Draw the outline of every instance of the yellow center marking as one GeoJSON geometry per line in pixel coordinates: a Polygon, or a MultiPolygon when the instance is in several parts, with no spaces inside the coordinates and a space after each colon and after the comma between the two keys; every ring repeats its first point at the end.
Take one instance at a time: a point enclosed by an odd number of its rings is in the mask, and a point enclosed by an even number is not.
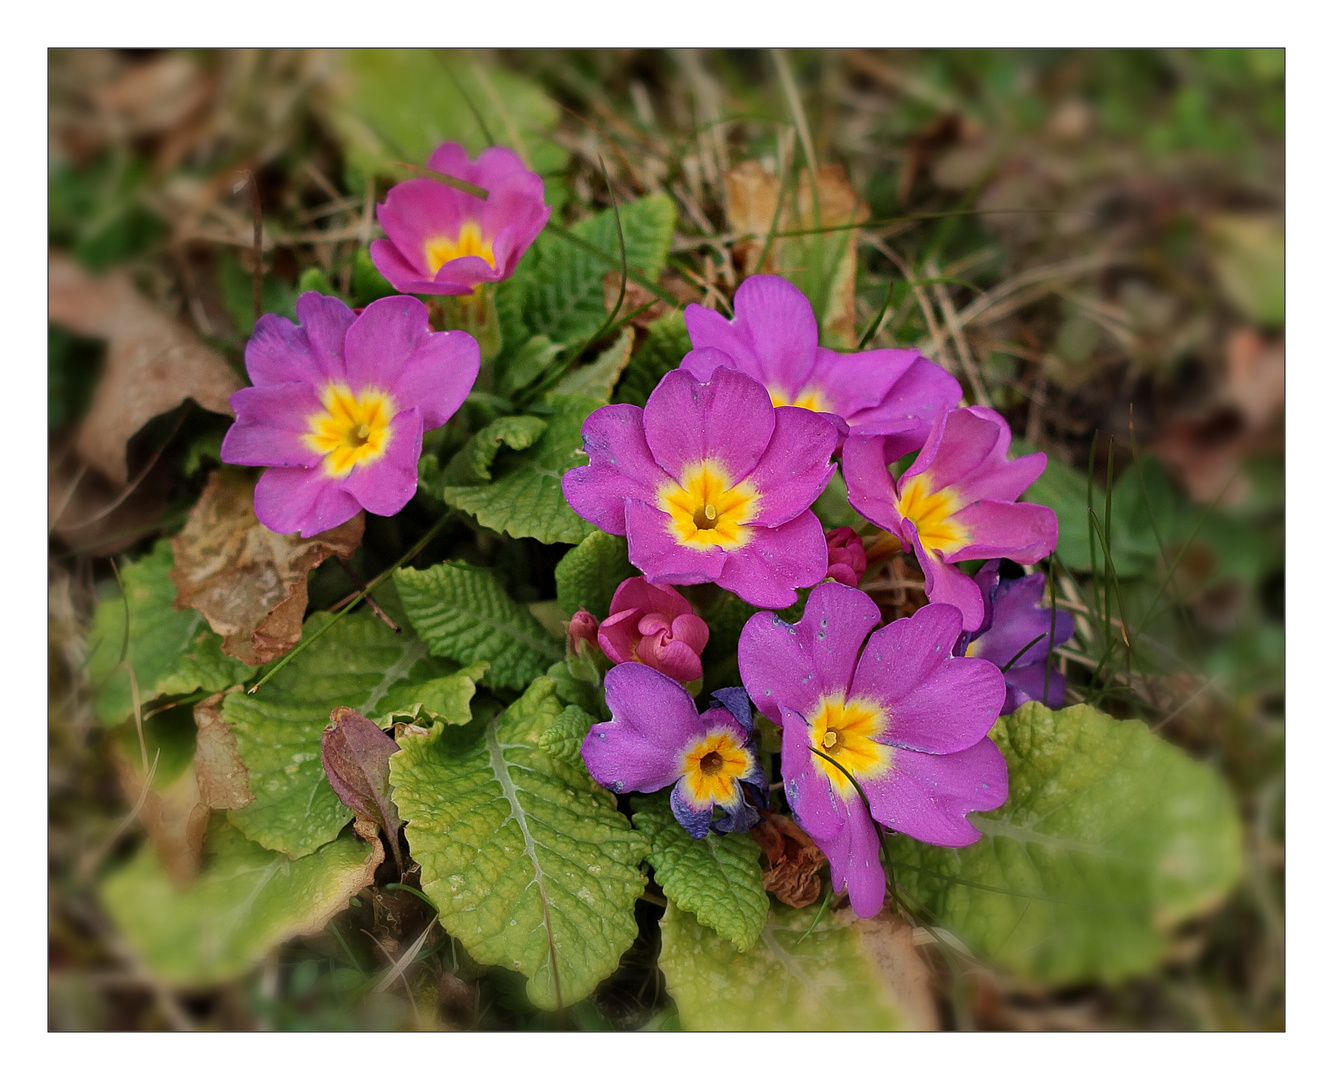
{"type": "Polygon", "coordinates": [[[831,409],[819,390],[813,387],[807,387],[797,392],[792,400],[788,400],[782,389],[768,387],[771,403],[776,407],[788,405],[816,412],[831,412],[831,409]]]}
{"type": "Polygon", "coordinates": [[[354,466],[374,461],[385,455],[392,436],[391,423],[396,411],[391,398],[380,390],[365,390],[358,398],[345,384],[329,382],[321,395],[322,410],[308,416],[308,432],[303,439],[307,446],[324,456],[323,467],[329,476],[344,477],[351,473],[354,466]]]}
{"type": "Polygon", "coordinates": [[[728,808],[735,806],[739,798],[738,789],[735,782],[747,774],[751,767],[750,755],[729,731],[721,730],[704,736],[684,751],[682,762],[682,772],[689,801],[698,809],[711,803],[728,808]]]}
{"type": "Polygon", "coordinates": [[[679,542],[698,549],[717,548],[733,551],[748,542],[751,530],[744,523],[753,519],[760,506],[760,494],[747,480],[732,486],[728,472],[717,462],[710,459],[684,470],[682,482],[668,481],[658,489],[658,507],[670,515],[670,527],[679,542]]]}
{"type": "Polygon", "coordinates": [[[430,275],[434,276],[443,265],[456,259],[468,256],[480,256],[493,268],[496,264],[490,241],[482,240],[479,222],[469,221],[464,223],[457,237],[438,236],[426,241],[424,252],[430,275]]]}
{"type": "MultiPolygon", "coordinates": [[[[820,749],[859,780],[877,778],[888,770],[892,761],[892,748],[873,740],[873,736],[882,734],[887,728],[888,716],[875,702],[859,699],[844,702],[839,696],[826,696],[820,700],[818,709],[810,720],[810,736],[812,745],[820,749]]],[[[822,758],[811,755],[843,799],[855,797],[855,789],[841,770],[822,758]]]]}
{"type": "Polygon", "coordinates": [[[913,521],[922,545],[927,549],[938,551],[947,556],[965,547],[971,540],[971,533],[952,518],[964,506],[953,489],[931,490],[927,476],[920,475],[910,478],[902,487],[898,499],[898,510],[902,517],[913,521]]]}

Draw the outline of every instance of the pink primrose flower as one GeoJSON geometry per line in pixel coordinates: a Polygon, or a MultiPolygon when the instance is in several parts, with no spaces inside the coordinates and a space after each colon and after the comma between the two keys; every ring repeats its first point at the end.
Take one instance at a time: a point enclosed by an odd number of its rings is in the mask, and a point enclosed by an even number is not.
{"type": "Polygon", "coordinates": [[[887,468],[897,455],[890,439],[853,435],[844,446],[843,469],[851,505],[870,521],[896,536],[905,548],[913,549],[925,574],[926,593],[930,601],[953,604],[963,612],[963,629],[976,631],[984,619],[984,605],[979,585],[953,564],[965,560],[1003,557],[1029,565],[1050,554],[1058,540],[1058,518],[1048,506],[1015,502],[1045,468],[1046,456],[1042,452],[1007,461],[1011,433],[1005,420],[991,409],[975,406],[940,414],[915,462],[896,481],[887,468]]]}
{"type": "Polygon", "coordinates": [[[431,178],[416,178],[393,186],[377,209],[378,220],[388,237],[370,244],[371,259],[384,276],[399,292],[442,295],[466,295],[480,285],[510,278],[519,260],[544,227],[552,210],[544,203],[544,183],[539,175],[527,169],[514,151],[503,147],[489,147],[473,162],[459,143],[444,143],[431,155],[427,167],[487,190],[485,200],[431,178]]]}
{"type": "Polygon", "coordinates": [[[959,405],[963,391],[955,378],[913,349],[879,349],[845,354],[818,346],[818,324],[809,301],[797,286],[776,275],[755,275],[744,281],[734,294],[734,320],[695,304],[686,307],[685,318],[693,347],[680,366],[705,381],[719,365],[741,371],[765,385],[775,406],[792,405],[828,416],[844,438],[849,431],[886,436],[897,458],[921,447],[937,414],[959,405]]]}
{"type": "Polygon", "coordinates": [[[414,297],[398,296],[376,300],[357,315],[338,299],[308,291],[297,300],[298,325],[271,313],[261,317],[246,348],[245,363],[253,386],[238,391],[230,398],[237,418],[223,440],[221,459],[232,464],[269,467],[255,487],[255,512],[262,523],[275,532],[311,536],[349,520],[361,509],[386,516],[398,513],[415,492],[423,432],[441,426],[460,408],[479,372],[479,345],[462,331],[431,332],[425,305],[414,297]]]}
{"type": "Polygon", "coordinates": [[[841,583],[853,587],[858,586],[867,566],[867,559],[862,539],[850,527],[841,527],[825,531],[829,559],[828,576],[841,583]]]}
{"type": "Polygon", "coordinates": [[[1003,676],[990,661],[951,656],[961,628],[960,614],[953,605],[931,604],[872,633],[880,618],[877,606],[864,592],[830,581],[812,589],[801,621],[791,626],[767,611],[753,615],[743,628],[737,653],[744,686],[761,711],[782,727],[782,768],[787,799],[798,822],[829,857],[834,889],[848,889],[853,910],[864,919],[877,914],[883,903],[886,883],[874,821],[929,844],[958,847],[972,843],[982,835],[965,816],[970,811],[998,809],[1008,797],[1007,765],[997,746],[986,737],[1006,696],[1003,676]],[[864,792],[870,809],[847,777],[838,766],[854,777],[864,792]]]}
{"type": "Polygon", "coordinates": [[[597,639],[604,654],[615,663],[640,662],[682,683],[702,678],[701,654],[708,641],[709,629],[705,622],[695,614],[689,602],[669,585],[654,585],[642,576],[623,581],[614,594],[607,619],[598,628],[597,639]]]}
{"type": "Polygon", "coordinates": [[[773,406],[763,386],[731,368],[718,368],[707,383],[680,369],[667,372],[643,408],[626,404],[605,406],[592,413],[583,426],[584,447],[591,464],[567,471],[562,482],[565,497],[576,512],[606,532],[628,536],[629,558],[652,584],[693,584],[712,581],[758,607],[782,608],[796,601],[795,588],[814,585],[827,574],[827,550],[820,523],[809,508],[830,477],[837,432],[825,418],[803,409],[773,406]]]}

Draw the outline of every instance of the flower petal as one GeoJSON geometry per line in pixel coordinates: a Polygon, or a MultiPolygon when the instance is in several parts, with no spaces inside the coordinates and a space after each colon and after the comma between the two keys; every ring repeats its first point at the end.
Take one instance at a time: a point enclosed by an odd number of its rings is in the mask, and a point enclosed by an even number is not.
{"type": "Polygon", "coordinates": [[[314,384],[322,379],[322,375],[312,355],[309,339],[304,329],[279,315],[268,313],[260,316],[245,349],[245,367],[252,383],[256,387],[300,381],[314,384]]]}
{"type": "Polygon", "coordinates": [[[821,842],[836,837],[845,827],[848,814],[847,804],[836,794],[822,767],[817,766],[810,751],[809,728],[803,716],[784,705],[782,712],[782,771],[788,803],[801,827],[813,838],[821,842]]]}
{"type": "Polygon", "coordinates": [[[671,790],[670,805],[675,818],[693,839],[702,839],[708,832],[713,815],[714,807],[711,803],[704,807],[695,807],[689,800],[686,780],[682,777],[671,790]]]}
{"type": "Polygon", "coordinates": [[[309,468],[269,468],[260,478],[255,489],[255,512],[261,523],[274,532],[285,534],[299,532],[302,537],[309,537],[341,524],[355,516],[361,509],[359,502],[350,494],[342,490],[337,479],[327,475],[322,467],[309,468]]]}
{"type": "Polygon", "coordinates": [[[627,790],[656,791],[680,778],[680,756],[687,743],[703,734],[703,725],[689,695],[679,683],[643,664],[617,664],[605,677],[606,701],[613,720],[593,725],[581,748],[585,764],[598,783],[616,792],[627,790]]]}
{"type": "Polygon", "coordinates": [[[941,555],[933,549],[926,549],[921,543],[914,523],[909,519],[900,519],[899,530],[905,546],[910,546],[917,556],[919,564],[924,574],[926,595],[931,603],[952,604],[962,612],[964,630],[975,631],[985,619],[985,607],[981,592],[975,581],[952,564],[944,561],[941,555]]]}
{"type": "MultiPolygon", "coordinates": [[[[924,445],[934,421],[941,414],[958,406],[962,396],[961,386],[955,378],[938,365],[917,354],[878,404],[847,415],[849,424],[855,429],[867,434],[894,434],[911,437],[915,444],[894,454],[894,459],[924,445]]],[[[879,350],[886,353],[896,353],[902,350],[879,350]]],[[[874,353],[859,354],[868,357],[874,353]]]]}
{"type": "Polygon", "coordinates": [[[717,368],[710,382],[701,383],[680,368],[667,373],[650,395],[642,413],[645,438],[658,465],[679,481],[685,470],[709,459],[718,462],[726,471],[732,485],[748,475],[769,445],[775,426],[774,410],[767,391],[752,379],[728,368],[717,368]]]}
{"type": "Polygon", "coordinates": [[[296,302],[296,312],[310,344],[310,354],[320,377],[319,381],[346,379],[345,352],[346,335],[359,317],[338,298],[311,291],[301,295],[296,302]]]}
{"type": "Polygon", "coordinates": [[[886,880],[878,834],[863,802],[858,797],[847,805],[847,825],[836,837],[819,843],[829,859],[831,887],[837,892],[846,889],[853,912],[860,918],[873,918],[882,909],[886,891],[886,880]]]}
{"type": "Polygon", "coordinates": [[[829,460],[837,445],[837,429],[820,415],[801,408],[783,407],[774,410],[775,425],[770,443],[747,478],[759,492],[759,512],[746,523],[770,527],[780,525],[808,509],[823,490],[836,467],[829,460]]]}
{"type": "Polygon", "coordinates": [[[626,535],[625,500],[630,497],[651,505],[656,503],[658,489],[670,479],[653,458],[644,436],[643,409],[629,404],[616,404],[597,409],[586,420],[582,429],[583,444],[591,464],[568,470],[562,479],[562,490],[571,507],[582,517],[607,532],[618,535],[626,535]]]}
{"type": "Polygon", "coordinates": [[[735,318],[729,321],[718,313],[692,304],[686,308],[685,319],[693,348],[713,347],[733,357],[739,370],[759,373],[761,382],[767,387],[780,388],[791,395],[806,385],[815,362],[815,353],[818,343],[818,325],[810,302],[797,286],[776,275],[754,275],[742,282],[734,297],[735,318]]]}
{"type": "MultiPolygon", "coordinates": [[[[423,302],[411,296],[389,296],[375,301],[367,306],[346,334],[346,368],[348,385],[356,395],[369,388],[388,392],[395,386],[415,351],[425,346],[431,337],[428,312],[423,302]]],[[[417,401],[394,401],[398,408],[416,406],[417,401]]]]}
{"type": "Polygon", "coordinates": [[[422,424],[420,412],[414,407],[396,414],[390,424],[390,436],[383,457],[373,462],[356,464],[340,486],[370,512],[384,516],[391,516],[399,512],[415,494],[418,476],[417,465],[422,449],[422,424]]]}
{"type": "Polygon", "coordinates": [[[714,580],[723,588],[735,593],[748,603],[761,608],[784,608],[796,602],[795,588],[814,586],[826,577],[828,552],[820,522],[813,512],[808,510],[774,528],[754,527],[744,547],[725,552],[725,564],[714,580]]]}
{"type": "Polygon", "coordinates": [[[903,539],[902,521],[897,504],[897,490],[893,479],[888,470],[885,454],[886,439],[882,436],[870,437],[853,433],[847,440],[842,451],[843,473],[851,505],[869,521],[903,539]]]}
{"type": "Polygon", "coordinates": [[[322,455],[305,444],[304,437],[310,430],[309,418],[322,412],[321,401],[314,387],[307,382],[290,382],[281,384],[250,387],[237,391],[230,400],[237,418],[224,437],[221,449],[221,460],[230,464],[256,466],[314,467],[322,461],[322,455]]]}
{"type": "Polygon", "coordinates": [[[478,342],[468,333],[458,330],[432,333],[412,351],[390,389],[391,396],[399,405],[409,404],[421,411],[423,430],[429,431],[441,426],[457,412],[474,386],[480,367],[480,352],[478,342]]]}
{"type": "Polygon", "coordinates": [[[628,556],[631,563],[643,571],[649,582],[675,585],[694,584],[718,580],[728,559],[728,554],[717,548],[693,548],[680,544],[670,527],[671,519],[668,514],[637,499],[630,498],[624,501],[625,529],[629,547],[628,556]]]}
{"type": "Polygon", "coordinates": [[[984,500],[963,508],[953,515],[953,520],[979,541],[967,545],[951,555],[954,560],[1006,557],[1018,563],[1031,564],[1051,554],[1058,540],[1058,519],[1053,509],[1036,503],[1013,503],[984,500]]]}
{"type": "Polygon", "coordinates": [[[387,236],[407,263],[415,269],[418,277],[427,280],[433,278],[426,257],[426,244],[438,237],[457,237],[464,223],[475,218],[482,201],[433,179],[417,178],[398,183],[388,190],[385,202],[377,205],[377,218],[387,236]]]}

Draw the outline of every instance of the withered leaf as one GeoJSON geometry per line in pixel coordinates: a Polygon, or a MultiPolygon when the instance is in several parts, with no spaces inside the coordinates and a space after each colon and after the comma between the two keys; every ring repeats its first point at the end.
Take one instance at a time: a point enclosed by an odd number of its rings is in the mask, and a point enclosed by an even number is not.
{"type": "Polygon", "coordinates": [[[763,869],[763,887],[776,898],[794,909],[809,906],[819,899],[821,888],[818,872],[825,862],[825,856],[812,839],[788,816],[768,811],[760,810],[761,820],[749,833],[763,848],[766,864],[763,869]]]}
{"type": "Polygon", "coordinates": [[[389,758],[399,749],[392,737],[354,708],[340,706],[331,711],[329,725],[325,728],[322,739],[322,762],[329,781],[338,798],[361,819],[374,823],[383,829],[389,839],[399,868],[403,866],[397,838],[402,824],[393,796],[389,775],[389,758]]]}
{"type": "Polygon", "coordinates": [[[913,928],[886,908],[872,919],[859,920],[853,925],[860,939],[863,952],[902,1012],[905,1027],[911,1030],[940,1030],[940,1018],[933,991],[933,976],[915,944],[913,928]]]}
{"type": "Polygon", "coordinates": [[[194,763],[200,800],[209,807],[216,809],[240,809],[254,800],[248,784],[249,773],[239,755],[236,737],[221,715],[221,704],[227,693],[235,692],[241,687],[234,687],[226,691],[215,694],[196,704],[193,710],[197,731],[194,763]]]}
{"type": "Polygon", "coordinates": [[[209,411],[234,416],[228,398],[245,384],[222,356],[201,342],[193,332],[164,313],[138,291],[124,271],[100,277],[90,276],[65,254],[53,251],[49,257],[49,320],[83,336],[108,340],[106,366],[89,410],[80,427],[76,447],[80,458],[115,482],[125,484],[129,477],[125,449],[130,439],[147,421],[192,399],[209,411]]]}
{"type": "Polygon", "coordinates": [[[214,473],[181,532],[172,542],[174,562],[171,578],[179,593],[174,604],[179,611],[191,606],[203,614],[214,631],[223,636],[222,650],[251,666],[260,666],[290,651],[300,639],[307,602],[307,573],[330,556],[349,557],[360,544],[365,526],[363,513],[335,528],[306,539],[274,533],[259,522],[253,510],[254,480],[243,470],[223,468],[214,473]]]}
{"type": "Polygon", "coordinates": [[[195,769],[191,765],[166,784],[152,783],[146,792],[144,788],[151,774],[143,768],[140,756],[128,753],[120,744],[114,744],[113,759],[125,798],[134,806],[142,800],[138,816],[168,876],[180,886],[194,879],[198,874],[210,809],[200,798],[195,769]]]}

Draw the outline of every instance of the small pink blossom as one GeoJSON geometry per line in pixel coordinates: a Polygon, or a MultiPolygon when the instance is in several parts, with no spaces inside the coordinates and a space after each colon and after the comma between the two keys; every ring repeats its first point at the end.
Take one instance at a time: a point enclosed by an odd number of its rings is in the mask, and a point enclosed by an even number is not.
{"type": "Polygon", "coordinates": [[[856,588],[867,567],[867,560],[862,539],[848,526],[824,531],[828,547],[828,577],[843,584],[856,588]]]}
{"type": "Polygon", "coordinates": [[[617,589],[610,605],[610,613],[597,630],[597,640],[606,656],[615,663],[639,662],[683,683],[702,678],[701,654],[709,639],[709,629],[702,619],[695,615],[688,601],[670,585],[653,585],[644,576],[626,579],[617,589]]]}

